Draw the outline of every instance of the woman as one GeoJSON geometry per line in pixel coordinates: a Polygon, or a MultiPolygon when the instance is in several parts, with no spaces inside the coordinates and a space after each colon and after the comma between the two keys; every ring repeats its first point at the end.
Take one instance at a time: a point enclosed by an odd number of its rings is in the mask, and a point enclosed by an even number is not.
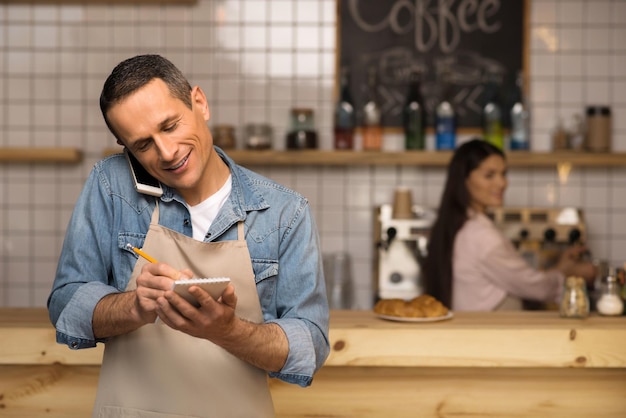
{"type": "Polygon", "coordinates": [[[502,206],[504,193],[507,186],[505,156],[501,150],[481,139],[473,139],[459,146],[454,154],[448,168],[447,178],[440,204],[437,219],[432,228],[428,245],[428,255],[424,263],[425,290],[453,310],[490,311],[500,309],[521,309],[521,298],[542,301],[558,301],[565,277],[573,275],[592,280],[596,276],[595,267],[590,263],[576,261],[584,248],[570,248],[564,251],[556,267],[546,271],[535,270],[520,256],[512,244],[496,227],[486,214],[487,208],[502,206]]]}

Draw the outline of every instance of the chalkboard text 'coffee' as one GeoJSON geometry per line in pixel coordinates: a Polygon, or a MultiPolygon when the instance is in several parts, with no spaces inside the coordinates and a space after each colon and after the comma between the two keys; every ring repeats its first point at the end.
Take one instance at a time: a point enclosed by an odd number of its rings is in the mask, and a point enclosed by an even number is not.
{"type": "Polygon", "coordinates": [[[402,123],[402,105],[408,88],[410,74],[416,70],[421,74],[423,95],[431,122],[434,108],[441,100],[443,79],[453,86],[453,105],[457,114],[459,127],[480,127],[485,79],[495,74],[501,81],[501,95],[506,98],[515,85],[515,76],[523,67],[525,18],[526,2],[521,0],[339,0],[339,34],[340,66],[350,68],[353,93],[357,109],[367,94],[367,72],[370,67],[377,66],[379,77],[379,94],[382,99],[382,122],[385,127],[399,127],[402,123]]]}

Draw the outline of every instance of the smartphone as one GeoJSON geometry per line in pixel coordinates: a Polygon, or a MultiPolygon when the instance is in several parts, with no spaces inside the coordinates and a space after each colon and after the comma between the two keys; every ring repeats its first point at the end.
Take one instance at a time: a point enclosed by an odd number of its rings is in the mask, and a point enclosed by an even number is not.
{"type": "Polygon", "coordinates": [[[135,189],[140,193],[160,197],[163,193],[163,191],[160,182],[148,173],[145,169],[127,149],[124,149],[124,153],[128,162],[130,167],[135,189]]]}

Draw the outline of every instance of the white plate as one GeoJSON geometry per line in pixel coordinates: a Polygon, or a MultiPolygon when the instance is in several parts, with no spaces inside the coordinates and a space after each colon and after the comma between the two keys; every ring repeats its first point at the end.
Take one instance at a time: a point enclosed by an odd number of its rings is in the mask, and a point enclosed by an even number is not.
{"type": "Polygon", "coordinates": [[[380,314],[376,314],[376,316],[382,319],[393,321],[402,322],[434,322],[446,320],[453,318],[453,313],[454,312],[450,311],[445,315],[437,317],[403,317],[386,315],[380,314]]]}

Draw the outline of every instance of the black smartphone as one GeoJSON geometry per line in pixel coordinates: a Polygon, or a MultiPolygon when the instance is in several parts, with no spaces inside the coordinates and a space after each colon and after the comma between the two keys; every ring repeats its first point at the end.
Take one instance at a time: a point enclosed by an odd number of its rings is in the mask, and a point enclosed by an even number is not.
{"type": "Polygon", "coordinates": [[[124,149],[124,153],[131,169],[135,189],[139,192],[142,193],[154,196],[159,197],[163,194],[163,191],[160,182],[148,173],[145,169],[127,149],[124,149]]]}

